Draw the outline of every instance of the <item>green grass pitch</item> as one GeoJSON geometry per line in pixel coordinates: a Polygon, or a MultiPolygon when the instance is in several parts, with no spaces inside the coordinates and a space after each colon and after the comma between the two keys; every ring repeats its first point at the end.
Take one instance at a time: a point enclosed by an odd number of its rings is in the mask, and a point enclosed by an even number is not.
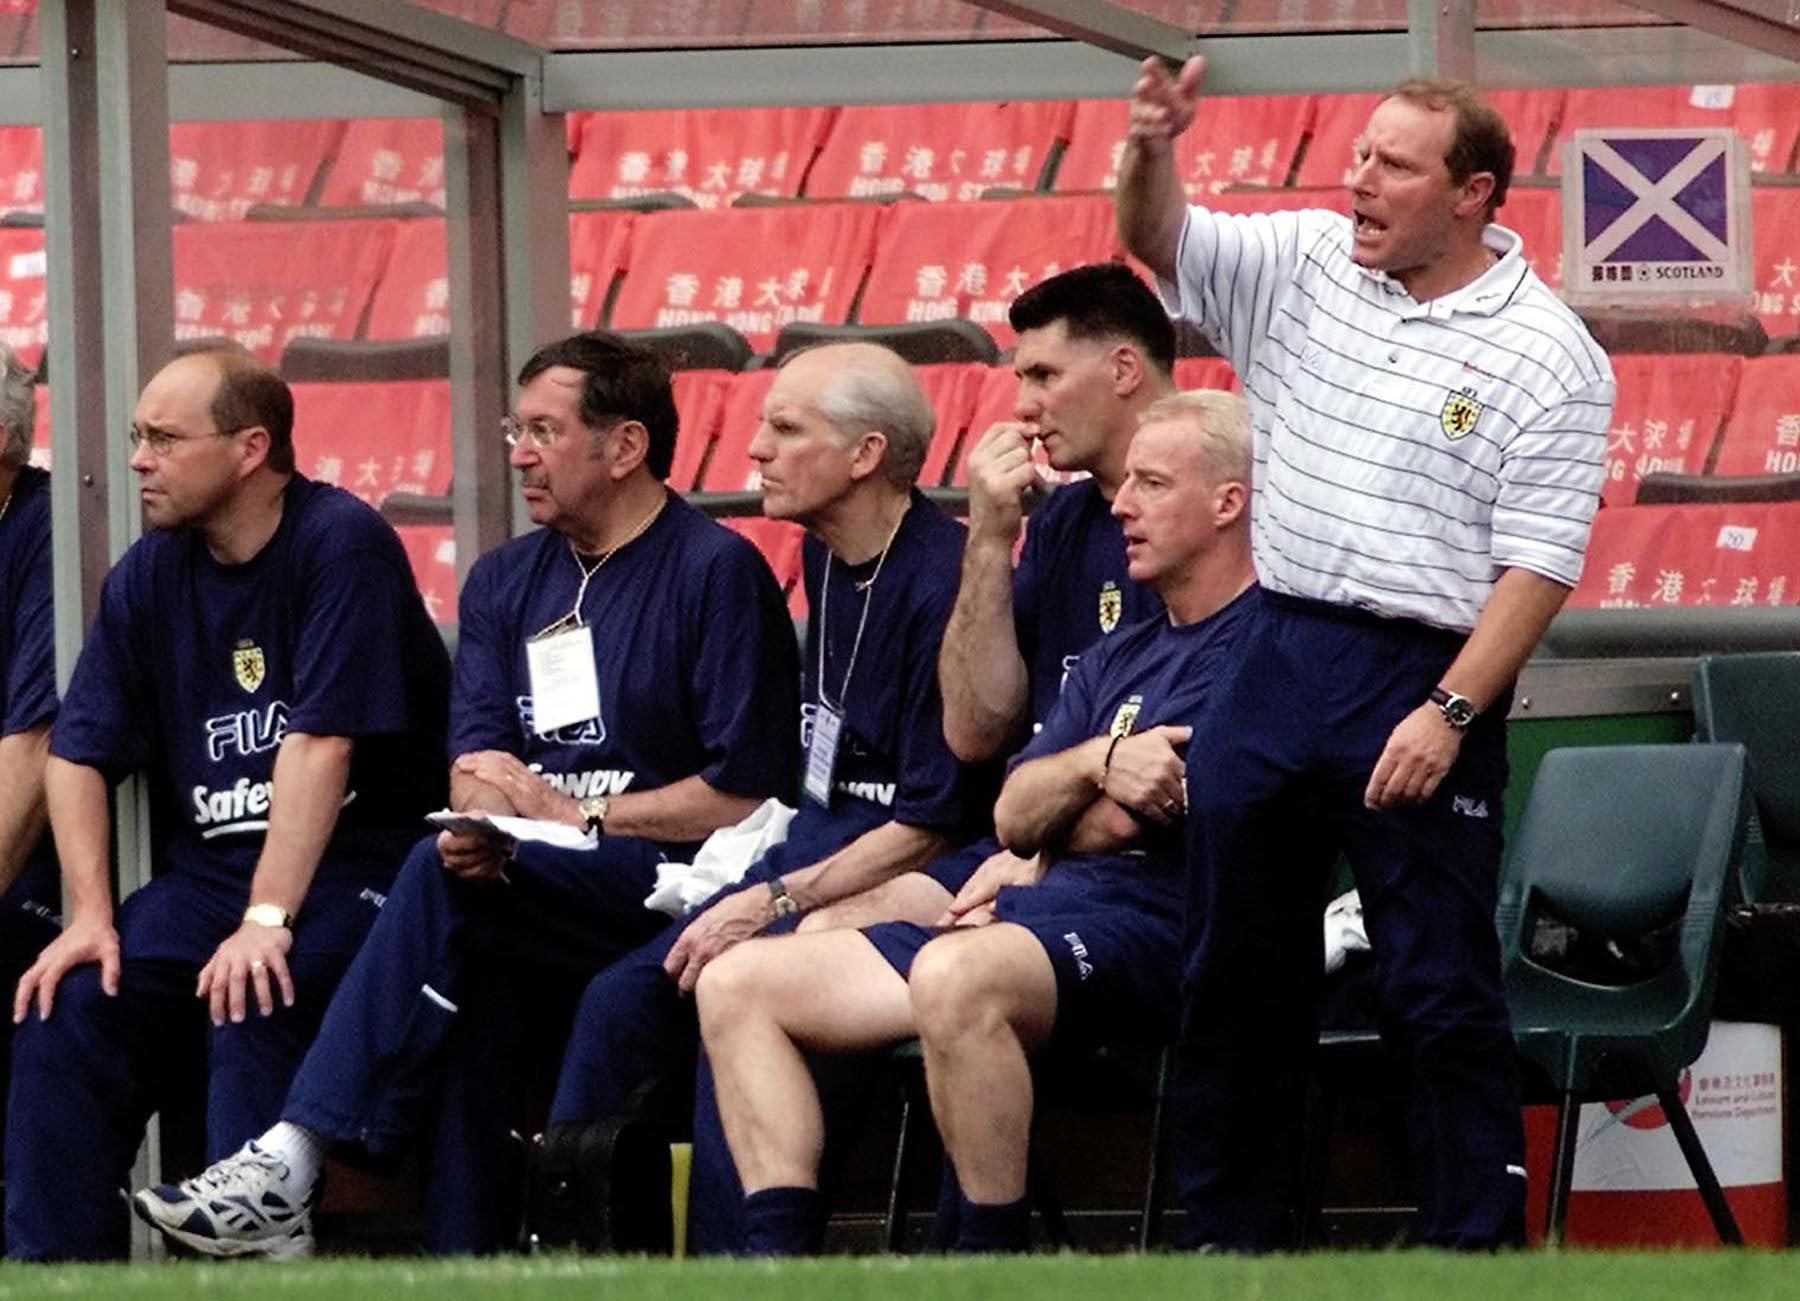
{"type": "Polygon", "coordinates": [[[1399,1252],[1327,1254],[1252,1259],[1182,1256],[1037,1256],[1019,1259],[839,1258],[792,1262],[682,1262],[561,1257],[467,1261],[329,1259],[288,1265],[160,1263],[119,1266],[0,1266],[0,1301],[41,1297],[116,1297],[147,1301],[288,1301],[302,1299],[402,1301],[409,1296],[440,1298],[613,1298],[646,1301],[983,1301],[1002,1298],[1054,1301],[1474,1301],[1513,1297],[1561,1301],[1757,1301],[1800,1297],[1800,1254],[1750,1251],[1666,1253],[1537,1252],[1489,1257],[1399,1252]]]}

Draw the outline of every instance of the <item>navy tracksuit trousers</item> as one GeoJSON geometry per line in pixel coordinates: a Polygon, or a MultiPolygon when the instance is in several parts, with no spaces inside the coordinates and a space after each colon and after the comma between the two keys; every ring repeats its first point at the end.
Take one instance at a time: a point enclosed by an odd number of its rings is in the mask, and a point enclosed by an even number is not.
{"type": "Polygon", "coordinates": [[[77,967],[61,980],[48,1021],[31,1011],[14,1035],[5,1159],[7,1250],[13,1258],[43,1260],[123,1258],[129,1248],[129,1213],[122,1195],[147,1122],[172,1086],[186,1082],[202,1050],[206,1061],[206,1159],[223,1158],[273,1123],[299,1060],[313,1037],[333,990],[377,915],[387,879],[327,874],[315,880],[296,924],[288,960],[296,991],[295,1005],[264,1017],[252,1010],[243,1022],[212,1028],[194,990],[199,970],[241,922],[244,887],[177,872],[156,878],[124,900],[116,920],[123,958],[117,996],[102,993],[97,965],[77,967]]]}
{"type": "Polygon", "coordinates": [[[664,918],[643,908],[661,854],[652,843],[627,837],[604,841],[599,850],[564,851],[529,844],[518,847],[510,883],[465,881],[444,870],[433,837],[418,843],[401,869],[382,915],[349,969],[290,1088],[281,1116],[372,1158],[388,1158],[416,1141],[422,1145],[426,1247],[437,1252],[482,1252],[512,1246],[516,1233],[519,1186],[520,1067],[534,1003],[554,1002],[556,985],[572,991],[594,971],[654,933],[664,918]]]}
{"type": "Polygon", "coordinates": [[[1458,758],[1433,797],[1420,806],[1373,813],[1362,802],[1369,775],[1393,728],[1425,700],[1465,641],[1461,635],[1265,592],[1242,657],[1188,746],[1190,898],[1184,948],[1184,1006],[1172,1100],[1177,1188],[1189,1241],[1255,1252],[1291,1242],[1306,1076],[1317,1035],[1322,974],[1319,915],[1326,875],[1341,850],[1353,865],[1377,967],[1384,1034],[1412,1072],[1411,1124],[1423,1243],[1478,1248],[1520,1239],[1525,1189],[1518,1084],[1494,922],[1506,765],[1503,698],[1464,735],[1458,758]]]}

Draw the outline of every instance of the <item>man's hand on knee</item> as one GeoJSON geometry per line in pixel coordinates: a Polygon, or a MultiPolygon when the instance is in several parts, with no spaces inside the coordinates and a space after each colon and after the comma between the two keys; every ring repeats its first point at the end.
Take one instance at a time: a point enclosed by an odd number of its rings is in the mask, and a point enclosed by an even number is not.
{"type": "Polygon", "coordinates": [[[247,921],[221,944],[202,969],[197,982],[196,996],[207,1000],[213,1026],[244,1021],[250,991],[254,991],[258,1009],[264,1017],[274,1014],[274,989],[279,988],[283,1006],[294,1006],[295,992],[287,961],[293,938],[287,927],[262,925],[247,921]]]}
{"type": "Polygon", "coordinates": [[[1006,850],[1002,850],[983,861],[935,921],[937,926],[980,925],[993,918],[992,904],[1003,887],[1009,885],[1035,885],[1042,879],[1045,869],[1040,855],[1021,857],[1006,850]],[[986,910],[982,920],[972,920],[973,915],[986,910]]]}
{"type": "Polygon", "coordinates": [[[762,884],[756,882],[720,900],[693,919],[678,938],[664,961],[664,969],[677,983],[682,993],[691,993],[707,963],[736,944],[759,933],[773,918],[772,896],[762,884]]]}
{"type": "Polygon", "coordinates": [[[40,1020],[47,1020],[51,1014],[56,991],[63,977],[76,966],[99,964],[102,990],[111,997],[118,993],[120,974],[120,946],[117,933],[111,923],[86,923],[77,919],[43,950],[21,978],[16,988],[13,1006],[13,1022],[22,1023],[35,1000],[40,1020]]]}

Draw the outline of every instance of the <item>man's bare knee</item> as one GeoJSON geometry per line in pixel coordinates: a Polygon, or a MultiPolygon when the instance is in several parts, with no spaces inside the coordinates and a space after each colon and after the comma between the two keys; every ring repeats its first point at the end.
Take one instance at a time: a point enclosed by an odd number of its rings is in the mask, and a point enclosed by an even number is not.
{"type": "Polygon", "coordinates": [[[696,1005],[703,1035],[710,1040],[722,1028],[726,1028],[753,1013],[761,1003],[765,994],[768,957],[764,951],[766,946],[753,941],[733,947],[707,964],[702,971],[695,988],[696,1005]]]}
{"type": "Polygon", "coordinates": [[[979,1017],[995,1011],[983,948],[974,934],[960,935],[952,933],[935,939],[920,950],[912,965],[908,982],[915,1017],[921,1037],[930,1038],[970,1027],[979,1017]]]}

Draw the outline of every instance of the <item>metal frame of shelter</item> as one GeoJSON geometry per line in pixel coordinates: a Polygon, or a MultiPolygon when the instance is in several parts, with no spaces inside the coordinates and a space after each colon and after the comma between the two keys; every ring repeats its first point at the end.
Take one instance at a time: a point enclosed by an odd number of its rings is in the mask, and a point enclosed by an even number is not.
{"type": "MultiPolygon", "coordinates": [[[[41,0],[40,64],[0,69],[0,122],[41,123],[45,136],[48,308],[52,386],[54,555],[59,678],[66,683],[106,571],[140,531],[136,498],[125,464],[125,434],[140,384],[166,357],[173,329],[167,125],[178,119],[440,115],[444,123],[448,204],[455,535],[460,569],[521,523],[500,438],[488,436],[509,406],[509,378],[531,348],[568,328],[567,164],[563,113],[579,109],[1119,96],[1127,89],[1133,59],[1210,54],[1209,92],[1235,94],[1379,89],[1415,72],[1475,76],[1492,86],[1723,81],[1792,80],[1800,63],[1800,30],[1780,0],[1631,0],[1672,23],[1637,27],[1478,31],[1476,0],[1407,0],[1408,30],[1223,36],[1206,40],[1110,0],[968,0],[973,6],[1041,28],[1045,39],[779,47],[554,52],[396,0],[41,0]],[[169,14],[205,22],[298,53],[300,60],[171,64],[166,33],[169,14]]],[[[1564,682],[1570,710],[1668,696],[1669,671],[1564,682]]],[[[120,887],[127,890],[148,874],[142,795],[120,797],[120,887]]],[[[1749,644],[1794,638],[1792,612],[1765,612],[1741,624],[1749,644]]],[[[1692,640],[1693,619],[1631,615],[1632,635],[1692,640]]]]}

